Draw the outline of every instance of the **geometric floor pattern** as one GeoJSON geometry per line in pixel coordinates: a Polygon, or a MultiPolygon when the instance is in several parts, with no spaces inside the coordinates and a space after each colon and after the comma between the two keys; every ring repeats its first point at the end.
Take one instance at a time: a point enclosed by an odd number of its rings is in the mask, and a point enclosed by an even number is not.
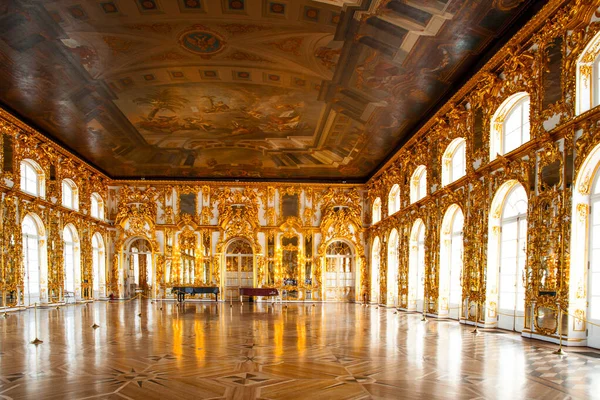
{"type": "Polygon", "coordinates": [[[471,334],[472,329],[452,321],[421,321],[420,315],[397,313],[390,309],[361,306],[357,304],[290,304],[288,308],[268,303],[223,304],[189,302],[181,307],[172,302],[158,303],[142,300],[126,302],[100,302],[39,310],[37,332],[33,310],[10,314],[6,319],[0,318],[0,399],[314,399],[600,399],[600,359],[576,352],[595,352],[591,349],[566,348],[567,358],[551,354],[557,347],[540,341],[524,339],[509,332],[471,334]],[[40,346],[29,344],[36,336],[44,342],[40,346]]]}

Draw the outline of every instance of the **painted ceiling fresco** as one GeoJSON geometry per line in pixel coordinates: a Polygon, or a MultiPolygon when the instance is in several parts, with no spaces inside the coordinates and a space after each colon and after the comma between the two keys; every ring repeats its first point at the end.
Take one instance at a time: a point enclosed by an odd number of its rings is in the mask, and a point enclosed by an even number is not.
{"type": "Polygon", "coordinates": [[[210,0],[117,0],[111,1],[43,0],[7,0],[0,2],[0,103],[12,112],[113,178],[150,178],[332,180],[364,181],[404,142],[472,68],[509,29],[518,27],[541,1],[527,0],[354,0],[210,0]]]}

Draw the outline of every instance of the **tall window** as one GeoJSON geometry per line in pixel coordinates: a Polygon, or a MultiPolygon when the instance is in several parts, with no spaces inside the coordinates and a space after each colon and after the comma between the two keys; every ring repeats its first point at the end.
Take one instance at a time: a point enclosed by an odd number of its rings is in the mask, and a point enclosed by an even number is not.
{"type": "Polygon", "coordinates": [[[78,192],[77,187],[74,182],[69,179],[64,179],[62,182],[62,205],[67,208],[73,209],[74,210],[78,210],[78,192]]]}
{"type": "Polygon", "coordinates": [[[511,110],[507,116],[504,124],[503,147],[503,153],[505,154],[519,147],[524,143],[528,142],[530,138],[530,129],[529,114],[530,104],[529,97],[526,97],[518,102],[511,110]]]}
{"type": "Polygon", "coordinates": [[[399,211],[400,207],[400,188],[398,184],[394,184],[391,189],[388,196],[388,215],[391,215],[399,211]]]}
{"type": "Polygon", "coordinates": [[[460,207],[456,204],[452,204],[445,213],[442,222],[440,241],[440,258],[439,281],[439,312],[440,316],[447,316],[453,319],[458,319],[461,315],[462,292],[461,281],[461,277],[463,266],[463,230],[464,216],[460,207]]]}
{"type": "Polygon", "coordinates": [[[596,177],[590,200],[591,205],[590,214],[590,230],[589,235],[590,239],[589,248],[589,264],[588,279],[589,285],[588,289],[589,297],[588,301],[589,305],[589,318],[593,320],[600,320],[600,182],[600,174],[596,173],[596,177]]]}
{"type": "Polygon", "coordinates": [[[380,298],[380,275],[379,277],[380,269],[380,240],[378,236],[374,240],[372,247],[371,258],[371,302],[379,302],[380,298]]]}
{"type": "Polygon", "coordinates": [[[516,316],[524,312],[525,304],[525,289],[522,283],[522,277],[526,264],[527,222],[527,194],[521,185],[515,185],[508,194],[502,212],[500,242],[500,265],[498,291],[499,295],[498,303],[500,314],[499,327],[506,329],[521,331],[516,324],[516,316]],[[503,317],[503,314],[514,315],[513,317],[503,317]]]}
{"type": "Polygon", "coordinates": [[[140,256],[137,248],[133,247],[131,249],[133,268],[133,283],[136,285],[140,285],[140,271],[139,258],[140,256]]]}
{"type": "Polygon", "coordinates": [[[427,196],[427,180],[426,167],[423,165],[419,165],[415,170],[411,178],[411,188],[410,193],[411,203],[414,203],[422,199],[427,196]]]}
{"type": "Polygon", "coordinates": [[[372,209],[372,223],[374,224],[380,221],[381,219],[381,200],[379,197],[374,201],[372,209]]]}
{"type": "Polygon", "coordinates": [[[97,298],[104,294],[100,292],[105,282],[105,275],[104,250],[103,252],[104,247],[102,238],[98,232],[92,236],[92,267],[93,285],[94,297],[97,298]]]}
{"type": "Polygon", "coordinates": [[[24,300],[27,305],[32,305],[40,301],[40,263],[39,234],[38,227],[34,219],[29,214],[23,219],[22,226],[23,253],[24,289],[24,300]]]}
{"type": "Polygon", "coordinates": [[[20,165],[20,173],[21,175],[20,180],[21,190],[30,194],[41,197],[44,195],[43,190],[44,179],[43,178],[43,172],[40,166],[35,162],[31,160],[23,160],[20,165]]]}
{"type": "Polygon", "coordinates": [[[411,233],[411,243],[409,257],[409,308],[418,311],[423,311],[424,307],[425,259],[425,224],[419,219],[414,224],[411,233]]]}
{"type": "Polygon", "coordinates": [[[64,276],[65,282],[64,287],[66,292],[70,292],[74,294],[78,292],[80,280],[80,269],[77,244],[77,234],[74,227],[71,225],[67,225],[63,231],[64,257],[64,276]]]}
{"type": "Polygon", "coordinates": [[[398,254],[399,238],[397,230],[393,229],[389,236],[388,245],[388,256],[387,267],[388,271],[387,282],[388,290],[387,305],[392,306],[398,306],[398,286],[399,264],[398,254]]]}
{"type": "Polygon", "coordinates": [[[466,141],[462,138],[457,138],[450,143],[446,149],[442,158],[443,163],[442,168],[442,185],[445,186],[463,177],[466,173],[466,141]]]}
{"type": "Polygon", "coordinates": [[[595,37],[589,42],[580,55],[577,63],[576,80],[577,95],[576,102],[576,111],[578,115],[587,111],[594,107],[600,105],[600,54],[598,45],[600,42],[600,33],[597,33],[595,37]]]}
{"type": "Polygon", "coordinates": [[[463,213],[458,209],[454,215],[451,233],[450,256],[450,270],[449,301],[451,308],[455,308],[460,304],[462,295],[461,278],[463,263],[463,228],[464,220],[463,213]]]}
{"type": "Polygon", "coordinates": [[[102,198],[97,193],[93,193],[91,196],[91,208],[90,212],[92,217],[100,220],[104,219],[104,206],[102,198]]]}
{"type": "Polygon", "coordinates": [[[530,96],[525,92],[519,92],[509,97],[503,102],[495,113],[492,119],[491,130],[491,137],[490,154],[491,160],[495,159],[498,154],[503,155],[511,152],[530,140],[530,124],[529,120],[530,106],[530,96]]]}

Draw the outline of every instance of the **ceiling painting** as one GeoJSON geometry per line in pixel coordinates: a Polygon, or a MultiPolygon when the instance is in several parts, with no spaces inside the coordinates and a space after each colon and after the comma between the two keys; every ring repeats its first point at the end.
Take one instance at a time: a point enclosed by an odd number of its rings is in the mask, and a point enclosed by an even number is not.
{"type": "Polygon", "coordinates": [[[462,79],[508,28],[525,22],[517,18],[527,9],[543,2],[534,0],[495,2],[444,0],[411,1],[407,0],[326,0],[314,1],[238,0],[116,1],[90,2],[67,0],[8,0],[0,5],[0,104],[113,178],[260,179],[364,181],[407,139],[456,83],[462,79]]]}
{"type": "MultiPolygon", "coordinates": [[[[186,147],[187,142],[205,139],[234,140],[255,140],[260,141],[270,138],[294,136],[312,136],[317,126],[324,104],[318,101],[313,93],[295,89],[266,86],[257,91],[251,84],[241,83],[224,83],[206,82],[151,86],[124,91],[115,102],[123,113],[138,130],[149,144],[164,147],[169,143],[173,146],[186,147]]],[[[280,80],[279,75],[271,75],[267,79],[280,80]]]]}

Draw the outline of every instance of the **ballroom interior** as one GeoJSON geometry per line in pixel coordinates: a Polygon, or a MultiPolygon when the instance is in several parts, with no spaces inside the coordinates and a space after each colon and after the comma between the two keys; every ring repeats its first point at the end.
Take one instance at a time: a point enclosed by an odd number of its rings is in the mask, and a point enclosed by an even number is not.
{"type": "Polygon", "coordinates": [[[600,399],[600,0],[3,0],[0,11],[0,399],[160,399],[183,398],[232,399],[382,399],[386,398],[527,399],[600,399]]]}

